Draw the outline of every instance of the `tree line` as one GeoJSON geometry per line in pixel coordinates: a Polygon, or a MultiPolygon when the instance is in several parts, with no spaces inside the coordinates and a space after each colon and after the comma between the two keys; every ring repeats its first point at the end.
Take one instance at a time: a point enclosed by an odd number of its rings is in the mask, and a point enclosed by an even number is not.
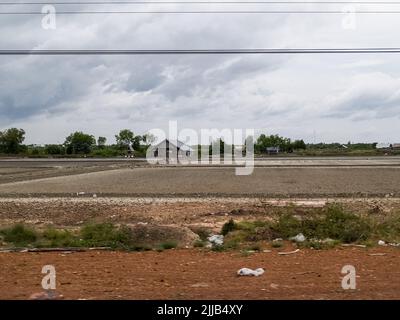
{"type": "Polygon", "coordinates": [[[150,144],[154,141],[154,137],[148,134],[142,135],[135,135],[130,129],[122,129],[115,137],[117,143],[107,145],[107,138],[100,136],[96,139],[93,135],[78,131],[75,132],[66,137],[63,144],[48,144],[44,146],[32,146],[24,145],[25,137],[25,130],[16,128],[11,128],[0,132],[0,153],[5,154],[25,154],[34,156],[47,155],[55,156],[58,155],[78,155],[109,156],[117,156],[125,153],[130,147],[138,155],[144,155],[150,144]]]}
{"type": "MultiPolygon", "coordinates": [[[[134,151],[135,156],[145,156],[148,148],[151,144],[155,142],[155,137],[150,134],[136,135],[129,129],[120,130],[115,137],[116,143],[112,144],[107,144],[107,139],[101,136],[97,137],[90,134],[79,131],[74,132],[67,136],[63,144],[48,144],[44,146],[34,146],[24,145],[25,137],[26,133],[23,129],[13,128],[0,131],[0,154],[5,154],[12,155],[21,154],[29,156],[54,156],[77,155],[99,156],[110,157],[124,155],[130,150],[134,151]]],[[[258,154],[267,153],[267,147],[279,148],[279,152],[288,153],[297,152],[299,153],[307,151],[310,155],[317,150],[322,152],[329,151],[355,150],[376,150],[376,143],[371,144],[359,143],[353,144],[350,142],[346,145],[338,143],[329,143],[307,144],[302,140],[295,140],[277,135],[269,135],[261,134],[254,143],[254,151],[258,154]]],[[[216,144],[219,145],[221,154],[224,154],[225,143],[222,139],[218,139],[209,145],[210,154],[216,144]]]]}

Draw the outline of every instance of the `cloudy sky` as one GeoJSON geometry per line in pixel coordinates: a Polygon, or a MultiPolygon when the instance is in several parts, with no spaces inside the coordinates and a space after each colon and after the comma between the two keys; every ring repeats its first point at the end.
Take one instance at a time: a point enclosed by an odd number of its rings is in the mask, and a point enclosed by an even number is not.
{"type": "MultiPolygon", "coordinates": [[[[0,130],[12,127],[24,128],[27,133],[26,143],[61,143],[70,132],[80,130],[99,136],[106,136],[112,143],[114,134],[125,127],[139,134],[154,128],[167,128],[169,120],[177,120],[179,128],[244,128],[255,128],[257,132],[276,133],[296,139],[303,138],[308,142],[321,141],[400,142],[400,54],[327,54],[323,55],[282,55],[118,56],[0,56],[0,130]]],[[[0,49],[220,49],[243,48],[341,48],[364,47],[398,47],[399,15],[356,15],[354,30],[346,15],[244,14],[175,14],[131,14],[105,15],[58,15],[56,30],[43,30],[41,21],[43,16],[0,15],[0,49]]],[[[344,6],[311,4],[291,6],[261,5],[201,5],[153,4],[144,6],[133,5],[92,6],[56,6],[56,10],[99,10],[257,10],[342,10],[344,6]]],[[[27,7],[0,6],[0,11],[41,11],[41,5],[27,7]]],[[[356,6],[361,10],[392,10],[397,6],[356,6]]]]}

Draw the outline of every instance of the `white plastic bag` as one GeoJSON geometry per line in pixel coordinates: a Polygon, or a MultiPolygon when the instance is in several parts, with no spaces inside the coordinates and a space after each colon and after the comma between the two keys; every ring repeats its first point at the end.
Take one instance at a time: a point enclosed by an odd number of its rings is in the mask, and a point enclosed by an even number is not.
{"type": "Polygon", "coordinates": [[[258,268],[254,270],[247,268],[242,268],[236,273],[240,276],[259,276],[263,274],[265,272],[263,268],[258,268]]]}

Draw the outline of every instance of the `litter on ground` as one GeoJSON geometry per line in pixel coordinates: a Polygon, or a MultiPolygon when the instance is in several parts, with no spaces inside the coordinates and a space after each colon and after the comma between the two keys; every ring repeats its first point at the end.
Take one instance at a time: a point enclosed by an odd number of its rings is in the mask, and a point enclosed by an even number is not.
{"type": "Polygon", "coordinates": [[[297,250],[286,252],[278,252],[279,255],[288,255],[296,253],[300,251],[300,249],[295,249],[297,250]]]}
{"type": "Polygon", "coordinates": [[[263,268],[258,268],[254,270],[252,269],[246,268],[242,268],[236,273],[240,276],[259,276],[263,274],[265,272],[263,268]]]}
{"type": "Polygon", "coordinates": [[[207,238],[209,242],[213,245],[219,245],[217,246],[223,245],[224,241],[224,236],[222,235],[213,235],[207,238]]]}
{"type": "Polygon", "coordinates": [[[290,238],[289,240],[290,240],[297,242],[303,242],[307,239],[306,238],[302,233],[300,233],[295,236],[290,238]]]}

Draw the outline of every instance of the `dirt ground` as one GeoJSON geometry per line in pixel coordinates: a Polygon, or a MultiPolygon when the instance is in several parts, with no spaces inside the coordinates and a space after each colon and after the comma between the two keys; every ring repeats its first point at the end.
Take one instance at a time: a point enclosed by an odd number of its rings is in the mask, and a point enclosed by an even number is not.
{"type": "Polygon", "coordinates": [[[293,207],[296,214],[302,214],[310,209],[322,207],[329,203],[339,203],[353,212],[379,214],[383,215],[400,211],[400,198],[379,198],[359,199],[345,198],[323,199],[294,199],[244,198],[180,198],[176,197],[152,198],[82,198],[78,197],[68,198],[0,198],[0,226],[7,226],[17,223],[24,223],[39,226],[52,225],[56,227],[78,226],[91,222],[105,222],[131,224],[145,223],[158,225],[197,226],[203,226],[219,232],[222,225],[231,218],[238,220],[262,220],[283,207],[293,207]]]}
{"type": "MultiPolygon", "coordinates": [[[[12,179],[6,175],[0,176],[0,196],[70,196],[79,193],[94,194],[104,196],[150,196],[154,197],[167,196],[195,196],[200,197],[209,196],[286,197],[313,197],[370,196],[384,196],[388,195],[399,196],[400,166],[396,167],[285,167],[256,167],[252,175],[246,176],[236,176],[234,168],[211,168],[201,167],[195,168],[153,167],[116,168],[108,169],[97,167],[91,168],[92,172],[88,172],[69,175],[63,171],[71,170],[66,168],[59,169],[65,174],[58,173],[61,176],[39,178],[40,174],[33,179],[20,177],[31,173],[14,173],[20,181],[7,183],[5,179],[12,179]]],[[[31,174],[36,174],[34,169],[31,174]]]]}
{"type": "Polygon", "coordinates": [[[342,248],[320,251],[305,249],[291,255],[278,255],[278,251],[290,251],[289,246],[267,252],[256,253],[246,256],[238,252],[217,253],[198,249],[175,249],[162,252],[136,252],[132,253],[120,252],[94,251],[79,253],[0,253],[0,299],[27,299],[32,293],[41,292],[42,268],[45,264],[55,265],[57,278],[57,292],[63,295],[65,299],[400,299],[400,250],[395,248],[376,248],[372,249],[354,248],[342,248]],[[356,290],[343,290],[341,286],[342,276],[341,271],[343,266],[351,264],[356,268],[356,290]],[[261,277],[240,277],[235,274],[241,267],[256,268],[263,267],[266,271],[261,277]]]}
{"type": "MultiPolygon", "coordinates": [[[[132,225],[169,226],[185,228],[205,227],[216,233],[220,232],[221,226],[231,218],[238,220],[266,219],[282,207],[292,209],[296,215],[306,214],[315,207],[323,207],[328,203],[337,202],[354,212],[379,215],[400,212],[400,166],[280,167],[257,167],[251,177],[234,176],[234,168],[154,168],[132,162],[83,161],[79,162],[39,161],[37,162],[0,163],[0,228],[20,222],[40,228],[47,226],[74,228],[89,222],[108,222],[132,225]]],[[[339,247],[329,250],[303,249],[292,255],[278,255],[279,251],[289,251],[293,249],[288,242],[283,248],[269,248],[272,252],[246,253],[239,251],[214,252],[208,249],[175,249],[162,251],[134,252],[109,251],[18,253],[0,252],[0,299],[26,299],[33,293],[41,292],[42,267],[49,264],[55,265],[57,273],[57,291],[67,299],[400,299],[400,249],[392,247],[361,248],[357,247],[339,247]],[[343,290],[341,286],[341,268],[349,264],[355,266],[357,271],[357,290],[343,290]],[[266,273],[259,277],[238,277],[235,272],[242,267],[266,269],[266,273]]]]}

